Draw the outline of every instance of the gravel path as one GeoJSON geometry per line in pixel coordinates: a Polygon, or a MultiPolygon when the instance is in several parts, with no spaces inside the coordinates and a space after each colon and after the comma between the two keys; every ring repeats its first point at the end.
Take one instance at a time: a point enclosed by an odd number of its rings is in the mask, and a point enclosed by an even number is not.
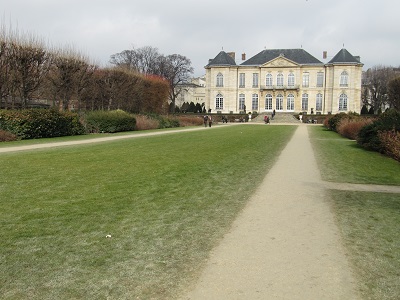
{"type": "Polygon", "coordinates": [[[300,125],[279,158],[241,214],[235,221],[230,231],[213,251],[205,268],[197,284],[182,298],[186,300],[205,299],[292,299],[341,299],[359,299],[354,282],[333,216],[325,199],[325,187],[321,180],[310,142],[306,125],[300,125]]]}

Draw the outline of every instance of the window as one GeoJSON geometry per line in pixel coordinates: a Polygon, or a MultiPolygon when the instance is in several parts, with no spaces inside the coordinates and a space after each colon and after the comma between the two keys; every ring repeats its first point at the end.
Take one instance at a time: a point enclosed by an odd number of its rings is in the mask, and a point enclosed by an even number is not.
{"type": "Polygon", "coordinates": [[[218,73],[216,79],[216,86],[219,87],[223,87],[223,77],[222,73],[218,73]]]}
{"type": "Polygon", "coordinates": [[[216,97],[216,104],[215,106],[216,110],[223,110],[223,96],[220,94],[219,93],[216,97]]]}
{"type": "Polygon", "coordinates": [[[288,86],[290,87],[294,87],[295,83],[295,77],[293,73],[289,73],[288,78],[288,86]]]}
{"type": "Polygon", "coordinates": [[[302,97],[302,110],[304,111],[308,111],[308,94],[303,94],[302,97]]]}
{"type": "Polygon", "coordinates": [[[242,111],[244,110],[245,102],[245,96],[244,94],[240,94],[239,97],[239,110],[243,110],[242,111]]]}
{"type": "Polygon", "coordinates": [[[266,75],[266,86],[268,87],[272,87],[273,83],[272,73],[271,75],[270,73],[266,75]]]}
{"type": "Polygon", "coordinates": [[[258,87],[258,81],[259,81],[258,77],[258,73],[253,73],[253,88],[256,87],[258,87]]]}
{"type": "Polygon", "coordinates": [[[305,73],[303,73],[303,81],[302,86],[305,87],[309,87],[309,73],[307,72],[305,73]]]}
{"type": "Polygon", "coordinates": [[[272,96],[271,94],[267,94],[265,98],[265,110],[272,110],[272,96]]]}
{"type": "Polygon", "coordinates": [[[252,97],[252,109],[253,111],[257,111],[258,109],[258,94],[253,94],[252,97]]]}
{"type": "Polygon", "coordinates": [[[283,96],[280,94],[278,94],[276,100],[276,110],[283,110],[283,96]]]}
{"type": "Polygon", "coordinates": [[[282,87],[284,84],[284,75],[281,73],[280,72],[277,76],[277,86],[282,87]]]}
{"type": "Polygon", "coordinates": [[[323,98],[321,93],[318,93],[316,96],[316,111],[321,111],[322,109],[322,102],[323,98]]]}
{"type": "Polygon", "coordinates": [[[317,87],[323,87],[324,81],[324,73],[322,72],[318,72],[317,75],[317,87]]]}
{"type": "Polygon", "coordinates": [[[287,110],[290,111],[294,111],[294,96],[293,94],[289,94],[287,97],[287,110]]]}
{"type": "Polygon", "coordinates": [[[346,94],[341,94],[339,98],[339,111],[347,111],[348,99],[346,94]]]}
{"type": "Polygon", "coordinates": [[[345,71],[344,70],[341,74],[340,79],[340,86],[343,87],[347,87],[348,85],[348,73],[345,71]]]}
{"type": "Polygon", "coordinates": [[[245,73],[240,73],[239,76],[239,86],[240,88],[244,88],[245,86],[245,73]]]}

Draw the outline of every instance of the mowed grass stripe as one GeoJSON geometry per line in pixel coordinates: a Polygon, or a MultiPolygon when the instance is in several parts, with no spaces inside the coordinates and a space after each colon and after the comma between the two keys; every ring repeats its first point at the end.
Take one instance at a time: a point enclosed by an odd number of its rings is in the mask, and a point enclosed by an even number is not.
{"type": "Polygon", "coordinates": [[[222,236],[274,162],[296,128],[291,126],[274,126],[244,125],[161,136],[147,137],[103,143],[5,154],[0,155],[0,202],[2,209],[0,213],[1,230],[0,292],[5,298],[22,299],[125,299],[171,299],[195,276],[212,248],[222,236]]]}
{"type": "MultiPolygon", "coordinates": [[[[399,280],[400,276],[400,232],[399,228],[400,220],[400,194],[378,193],[330,190],[328,199],[333,211],[345,245],[349,254],[349,259],[355,272],[363,299],[372,299],[381,300],[398,299],[400,292],[399,280]]],[[[322,175],[325,180],[348,183],[400,185],[400,166],[398,162],[375,152],[367,151],[357,145],[355,141],[350,141],[341,137],[336,133],[327,130],[322,127],[309,127],[312,141],[322,175]]]]}

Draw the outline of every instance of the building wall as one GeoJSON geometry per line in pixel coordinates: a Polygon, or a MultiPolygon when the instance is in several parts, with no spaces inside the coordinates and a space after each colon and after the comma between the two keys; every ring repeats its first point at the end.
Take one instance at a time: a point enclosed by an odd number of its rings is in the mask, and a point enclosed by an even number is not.
{"type": "Polygon", "coordinates": [[[361,105],[361,84],[362,66],[352,65],[312,65],[304,66],[296,64],[284,58],[280,57],[262,66],[252,66],[210,67],[206,68],[206,82],[205,101],[207,109],[211,108],[212,112],[230,113],[229,112],[239,113],[239,95],[243,94],[245,98],[246,111],[253,111],[252,106],[252,98],[253,94],[258,95],[258,106],[256,110],[258,113],[269,112],[276,108],[276,98],[279,94],[283,96],[283,108],[282,112],[294,112],[298,113],[303,111],[316,113],[316,102],[317,94],[322,94],[322,109],[317,112],[324,113],[339,113],[339,99],[341,94],[346,94],[348,101],[346,112],[353,111],[359,113],[361,105]],[[216,96],[219,94],[223,95],[224,103],[223,109],[219,110],[216,109],[216,96]],[[340,78],[343,71],[346,71],[348,75],[348,86],[340,86],[340,78]],[[271,94],[273,99],[272,104],[272,109],[265,109],[265,98],[267,94],[271,94]],[[294,110],[288,110],[287,103],[287,98],[289,94],[293,94],[294,98],[294,110]],[[308,106],[307,111],[302,109],[302,94],[308,94],[308,106]],[[289,73],[293,73],[295,78],[294,87],[288,87],[288,77],[289,73]],[[273,87],[266,87],[266,75],[271,73],[273,80],[273,87]],[[317,72],[323,72],[323,86],[317,86],[317,72]],[[277,87],[277,76],[279,73],[283,74],[283,87],[277,87]],[[217,87],[217,76],[219,73],[223,75],[223,87],[217,87]],[[303,74],[309,72],[309,82],[308,86],[303,86],[303,74]],[[258,86],[253,87],[253,74],[258,73],[258,86]],[[241,86],[240,77],[241,72],[245,77],[245,84],[241,86]]]}

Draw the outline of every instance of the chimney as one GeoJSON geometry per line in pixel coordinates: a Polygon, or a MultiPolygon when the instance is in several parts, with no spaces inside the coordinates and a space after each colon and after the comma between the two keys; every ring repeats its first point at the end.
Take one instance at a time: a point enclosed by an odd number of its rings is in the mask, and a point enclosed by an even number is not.
{"type": "Polygon", "coordinates": [[[227,54],[234,59],[232,60],[235,60],[235,52],[228,52],[227,54]]]}
{"type": "Polygon", "coordinates": [[[242,60],[245,61],[246,59],[246,54],[244,53],[242,53],[242,60]]]}
{"type": "Polygon", "coordinates": [[[323,51],[323,59],[327,59],[327,51],[323,51]]]}
{"type": "Polygon", "coordinates": [[[360,62],[362,62],[360,60],[360,56],[354,56],[357,61],[360,62]]]}

